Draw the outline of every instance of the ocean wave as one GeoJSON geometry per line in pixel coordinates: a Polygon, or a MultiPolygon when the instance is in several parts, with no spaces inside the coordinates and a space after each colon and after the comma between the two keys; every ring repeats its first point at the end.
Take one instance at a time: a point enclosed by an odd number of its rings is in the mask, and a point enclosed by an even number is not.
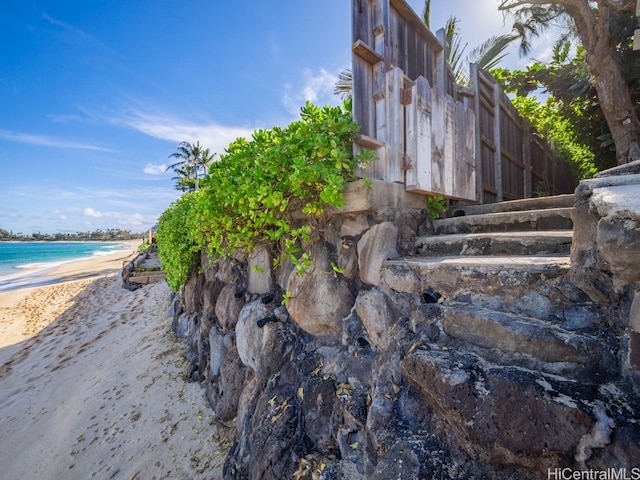
{"type": "Polygon", "coordinates": [[[97,250],[92,252],[92,256],[104,256],[111,255],[117,253],[126,253],[135,250],[130,245],[122,244],[117,245],[113,245],[105,246],[100,247],[104,250],[97,250]]]}
{"type": "Polygon", "coordinates": [[[51,269],[59,265],[60,264],[39,263],[41,264],[27,264],[14,267],[21,270],[20,272],[0,276],[0,292],[5,291],[34,286],[36,286],[45,279],[44,274],[51,269]]]}
{"type": "Polygon", "coordinates": [[[37,259],[31,261],[27,258],[24,259],[24,263],[14,263],[10,261],[0,265],[0,291],[8,289],[15,288],[16,282],[22,283],[29,283],[37,279],[38,283],[42,278],[42,275],[53,269],[65,264],[121,253],[125,254],[134,251],[136,248],[129,243],[120,242],[103,245],[95,245],[92,249],[79,252],[75,255],[67,258],[37,259]]]}
{"type": "Polygon", "coordinates": [[[68,260],[66,261],[58,261],[34,263],[21,264],[14,267],[15,269],[24,270],[38,270],[53,267],[59,266],[69,261],[74,261],[72,260],[68,260]]]}

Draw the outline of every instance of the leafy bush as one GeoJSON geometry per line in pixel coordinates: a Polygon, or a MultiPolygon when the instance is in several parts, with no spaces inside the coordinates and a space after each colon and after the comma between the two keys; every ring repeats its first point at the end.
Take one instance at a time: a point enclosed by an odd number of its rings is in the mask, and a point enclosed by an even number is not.
{"type": "MultiPolygon", "coordinates": [[[[588,146],[581,142],[574,126],[569,119],[563,114],[558,101],[553,97],[548,97],[544,103],[533,97],[516,97],[511,101],[521,115],[529,119],[538,131],[548,140],[553,139],[557,156],[573,163],[578,168],[578,174],[581,179],[594,177],[598,170],[595,163],[595,156],[588,146]]],[[[579,103],[575,102],[574,108],[579,110],[579,103]]]]}
{"type": "Polygon", "coordinates": [[[175,289],[184,282],[193,268],[196,251],[205,250],[214,258],[233,255],[237,252],[250,253],[257,245],[273,245],[302,272],[311,264],[309,253],[303,253],[301,243],[311,240],[313,219],[322,216],[327,206],[342,206],[344,202],[342,191],[347,182],[355,179],[354,170],[358,164],[372,159],[372,152],[367,152],[355,159],[352,153],[353,139],[360,127],[351,120],[349,100],[343,107],[318,107],[308,103],[301,109],[301,119],[292,123],[286,128],[256,131],[250,140],[240,138],[231,144],[202,180],[200,191],[184,196],[161,216],[157,237],[160,254],[171,287],[175,289]]]}
{"type": "Polygon", "coordinates": [[[156,238],[158,249],[158,254],[162,262],[169,286],[176,292],[181,285],[185,283],[191,273],[197,268],[199,257],[199,248],[196,242],[192,240],[192,230],[189,226],[196,197],[201,191],[185,194],[171,205],[160,217],[156,234],[156,238]]]}

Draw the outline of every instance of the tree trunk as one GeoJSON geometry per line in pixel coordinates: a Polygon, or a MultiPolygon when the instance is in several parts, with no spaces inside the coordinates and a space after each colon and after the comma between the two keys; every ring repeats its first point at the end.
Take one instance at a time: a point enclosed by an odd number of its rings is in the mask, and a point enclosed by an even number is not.
{"type": "Polygon", "coordinates": [[[566,11],[573,18],[586,53],[586,59],[589,69],[595,80],[595,85],[601,109],[609,127],[616,150],[617,164],[623,164],[640,158],[640,122],[636,113],[629,89],[625,79],[619,57],[608,33],[609,25],[609,9],[600,2],[598,16],[594,17],[592,10],[565,4],[566,11]]]}

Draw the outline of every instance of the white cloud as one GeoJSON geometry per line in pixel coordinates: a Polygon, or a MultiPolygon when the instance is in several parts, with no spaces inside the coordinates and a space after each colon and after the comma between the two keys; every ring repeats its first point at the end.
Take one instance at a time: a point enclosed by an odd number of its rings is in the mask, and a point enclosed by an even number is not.
{"type": "Polygon", "coordinates": [[[289,84],[285,86],[285,91],[283,97],[283,103],[289,113],[293,115],[298,116],[301,107],[308,101],[315,104],[321,105],[338,103],[338,97],[334,96],[333,92],[337,78],[337,74],[331,73],[322,67],[319,72],[315,73],[310,69],[305,69],[303,73],[303,86],[295,87],[289,84]]]}
{"type": "Polygon", "coordinates": [[[103,212],[97,211],[90,207],[88,207],[83,210],[83,215],[90,218],[83,223],[88,227],[93,228],[114,228],[115,226],[126,230],[137,231],[141,231],[156,223],[159,215],[146,215],[138,212],[132,213],[125,213],[117,211],[107,211],[103,212]],[[101,219],[98,223],[90,219],[101,219]]]}
{"type": "Polygon", "coordinates": [[[161,175],[165,173],[167,168],[167,164],[155,164],[147,163],[143,169],[144,173],[151,175],[161,175]]]}
{"type": "Polygon", "coordinates": [[[214,153],[222,154],[228,145],[240,137],[250,138],[254,130],[246,128],[226,126],[211,122],[203,123],[197,123],[170,115],[162,113],[155,113],[134,108],[130,108],[128,112],[118,117],[110,119],[111,123],[131,128],[151,137],[178,143],[183,141],[190,142],[198,141],[214,153]]]}
{"type": "Polygon", "coordinates": [[[83,212],[84,216],[95,218],[99,218],[103,217],[103,213],[97,211],[90,207],[86,207],[83,212]]]}
{"type": "Polygon", "coordinates": [[[62,220],[66,220],[67,219],[67,215],[64,212],[57,209],[52,210],[52,212],[54,215],[58,216],[58,218],[62,220]]]}
{"type": "Polygon", "coordinates": [[[61,28],[65,30],[70,31],[80,36],[87,38],[93,38],[83,31],[74,26],[67,23],[54,18],[49,15],[45,12],[42,14],[42,18],[51,24],[61,28]]]}
{"type": "Polygon", "coordinates": [[[0,130],[0,138],[11,141],[28,144],[51,147],[73,149],[87,150],[109,152],[113,152],[112,150],[98,146],[62,140],[46,136],[29,134],[29,133],[14,132],[5,130],[0,130]]]}

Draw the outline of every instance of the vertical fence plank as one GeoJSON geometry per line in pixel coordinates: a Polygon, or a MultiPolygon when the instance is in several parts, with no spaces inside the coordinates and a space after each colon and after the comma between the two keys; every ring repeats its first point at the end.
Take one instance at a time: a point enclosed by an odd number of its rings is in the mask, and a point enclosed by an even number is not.
{"type": "Polygon", "coordinates": [[[523,135],[522,137],[523,141],[522,146],[524,165],[524,198],[530,198],[533,196],[532,179],[532,161],[531,157],[530,128],[525,119],[522,119],[523,127],[523,135]]]}
{"type": "Polygon", "coordinates": [[[443,193],[448,196],[455,196],[454,185],[454,179],[456,159],[456,151],[455,147],[456,137],[455,133],[456,125],[456,102],[448,93],[445,97],[445,116],[444,120],[445,124],[444,167],[444,189],[443,193]]]}
{"type": "Polygon", "coordinates": [[[501,116],[502,114],[500,102],[500,89],[497,83],[493,87],[494,113],[494,130],[493,128],[494,137],[493,141],[495,146],[494,162],[495,186],[497,191],[496,196],[496,201],[499,202],[503,201],[502,172],[502,159],[501,136],[501,116]]]}
{"type": "Polygon", "coordinates": [[[406,190],[427,193],[435,192],[432,182],[432,147],[431,114],[432,103],[431,96],[431,89],[428,81],[423,77],[418,77],[415,84],[412,88],[413,102],[407,106],[407,120],[413,122],[412,131],[412,137],[407,136],[407,154],[412,157],[411,170],[407,171],[406,190]]]}
{"type": "Polygon", "coordinates": [[[445,193],[445,175],[444,173],[445,165],[444,161],[445,157],[445,131],[446,99],[442,91],[439,87],[432,88],[432,120],[431,124],[432,132],[432,185],[435,192],[445,193]]]}
{"type": "Polygon", "coordinates": [[[352,43],[354,43],[358,40],[362,40],[365,43],[371,45],[373,27],[372,22],[372,14],[370,2],[369,0],[352,0],[352,43]]]}
{"type": "MultiPolygon", "coordinates": [[[[435,55],[435,66],[436,70],[435,75],[435,86],[436,86],[446,93],[447,91],[447,63],[445,55],[444,50],[435,55]]],[[[445,34],[444,29],[439,29],[436,33],[436,35],[441,44],[444,45],[445,43],[445,34]]]]}
{"type": "Polygon", "coordinates": [[[453,189],[456,197],[466,198],[471,199],[475,198],[475,162],[474,158],[475,146],[475,135],[473,135],[475,118],[472,111],[468,109],[461,103],[456,102],[455,143],[454,184],[453,189]]]}
{"type": "Polygon", "coordinates": [[[401,91],[404,81],[403,71],[397,67],[387,72],[387,92],[386,96],[387,130],[388,139],[387,144],[387,160],[382,180],[389,182],[404,182],[403,164],[404,152],[404,111],[401,102],[401,91]]]}
{"type": "Polygon", "coordinates": [[[479,68],[477,63],[472,63],[470,67],[471,83],[471,87],[474,94],[472,103],[475,114],[475,119],[474,123],[475,129],[475,151],[477,156],[476,167],[481,166],[475,169],[476,195],[476,201],[481,204],[484,203],[483,186],[482,151],[482,137],[480,107],[481,109],[481,90],[479,74],[479,68]]]}
{"type": "Polygon", "coordinates": [[[417,148],[417,138],[419,125],[417,101],[416,97],[417,85],[411,87],[412,102],[405,106],[405,150],[404,155],[405,183],[407,190],[414,189],[418,183],[418,174],[417,159],[418,155],[417,148]]]}
{"type": "Polygon", "coordinates": [[[477,200],[478,196],[476,188],[477,161],[476,157],[477,153],[476,144],[476,139],[478,135],[476,129],[476,116],[471,108],[467,107],[465,111],[465,127],[463,131],[465,135],[464,149],[464,163],[466,166],[465,188],[461,197],[471,200],[477,200]]]}

